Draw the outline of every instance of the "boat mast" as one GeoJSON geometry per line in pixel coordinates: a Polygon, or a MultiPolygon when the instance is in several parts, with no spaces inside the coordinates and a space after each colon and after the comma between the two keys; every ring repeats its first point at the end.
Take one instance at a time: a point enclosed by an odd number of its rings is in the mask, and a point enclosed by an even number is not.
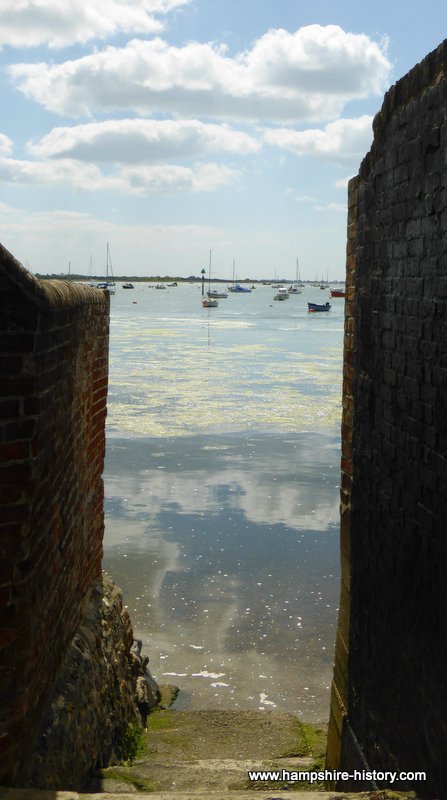
{"type": "Polygon", "coordinates": [[[106,260],[106,282],[108,282],[109,272],[109,268],[110,266],[110,270],[111,284],[114,285],[114,279],[111,259],[110,252],[109,244],[107,241],[106,260]]]}

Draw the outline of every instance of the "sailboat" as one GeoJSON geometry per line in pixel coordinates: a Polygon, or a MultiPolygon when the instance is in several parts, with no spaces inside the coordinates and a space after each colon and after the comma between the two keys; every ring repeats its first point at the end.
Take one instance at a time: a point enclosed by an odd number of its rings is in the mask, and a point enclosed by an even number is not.
{"type": "Polygon", "coordinates": [[[321,284],[320,286],[320,289],[325,290],[329,288],[328,271],[327,272],[326,283],[324,283],[324,279],[322,275],[322,279],[321,284]]]}
{"type": "Polygon", "coordinates": [[[115,284],[112,267],[109,244],[107,241],[106,260],[106,277],[105,281],[95,282],[97,283],[91,283],[90,285],[95,287],[107,291],[111,295],[115,295],[115,284]]]}
{"type": "Polygon", "coordinates": [[[297,257],[296,262],[296,276],[295,283],[290,285],[289,289],[288,290],[289,294],[302,294],[302,287],[301,289],[302,284],[299,281],[299,262],[297,257]]]}
{"type": "Polygon", "coordinates": [[[221,299],[225,299],[229,296],[227,292],[216,289],[211,289],[210,283],[211,279],[211,251],[210,251],[209,274],[209,283],[208,287],[207,296],[210,299],[215,299],[213,300],[221,299]]]}
{"type": "Polygon", "coordinates": [[[243,286],[235,281],[235,260],[233,260],[233,282],[231,286],[228,286],[228,290],[233,293],[251,293],[251,288],[243,286]]]}
{"type": "Polygon", "coordinates": [[[211,251],[210,249],[209,258],[209,268],[208,289],[207,296],[202,298],[202,307],[209,308],[218,307],[218,302],[216,298],[210,296],[211,288],[210,289],[211,271],[211,251]]]}

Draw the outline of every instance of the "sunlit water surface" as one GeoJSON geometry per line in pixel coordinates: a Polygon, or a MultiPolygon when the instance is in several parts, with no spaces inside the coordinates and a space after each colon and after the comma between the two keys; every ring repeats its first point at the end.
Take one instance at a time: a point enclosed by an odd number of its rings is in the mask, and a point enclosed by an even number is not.
{"type": "Polygon", "coordinates": [[[339,594],[338,522],[343,315],[343,300],[334,300],[329,314],[307,314],[307,299],[324,302],[328,293],[307,287],[302,294],[276,304],[271,287],[259,287],[248,295],[231,295],[214,309],[201,308],[200,287],[187,285],[161,291],[137,284],[134,291],[118,289],[112,300],[110,381],[105,482],[106,500],[105,568],[122,588],[137,637],[142,639],[157,681],[179,685],[178,708],[276,708],[295,712],[309,721],[327,719],[339,594]]]}

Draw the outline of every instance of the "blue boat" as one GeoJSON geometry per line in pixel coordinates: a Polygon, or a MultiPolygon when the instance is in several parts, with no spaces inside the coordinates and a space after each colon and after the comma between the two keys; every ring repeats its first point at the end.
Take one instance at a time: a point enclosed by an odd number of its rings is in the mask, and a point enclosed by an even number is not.
{"type": "Polygon", "coordinates": [[[235,284],[231,286],[228,286],[228,291],[232,292],[241,293],[248,293],[252,291],[251,288],[243,286],[238,283],[235,284]]]}
{"type": "Polygon", "coordinates": [[[235,260],[233,260],[233,285],[227,287],[229,292],[236,293],[248,293],[252,291],[250,287],[243,286],[235,280],[235,260]]]}
{"type": "Polygon", "coordinates": [[[308,302],[308,312],[327,312],[331,309],[331,305],[328,301],[324,304],[319,304],[308,302]]]}

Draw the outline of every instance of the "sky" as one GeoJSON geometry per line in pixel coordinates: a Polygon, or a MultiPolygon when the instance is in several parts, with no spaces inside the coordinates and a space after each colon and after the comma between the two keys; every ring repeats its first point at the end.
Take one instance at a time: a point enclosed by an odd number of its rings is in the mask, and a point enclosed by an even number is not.
{"type": "Polygon", "coordinates": [[[231,278],[234,268],[239,279],[295,278],[297,259],[302,279],[342,280],[345,272],[347,184],[372,144],[372,117],[380,109],[386,90],[447,37],[447,5],[439,0],[423,4],[408,0],[364,2],[344,0],[163,0],[0,0],[0,203],[1,243],[32,272],[103,274],[108,242],[115,275],[191,276],[211,267],[213,277],[231,278]]]}

